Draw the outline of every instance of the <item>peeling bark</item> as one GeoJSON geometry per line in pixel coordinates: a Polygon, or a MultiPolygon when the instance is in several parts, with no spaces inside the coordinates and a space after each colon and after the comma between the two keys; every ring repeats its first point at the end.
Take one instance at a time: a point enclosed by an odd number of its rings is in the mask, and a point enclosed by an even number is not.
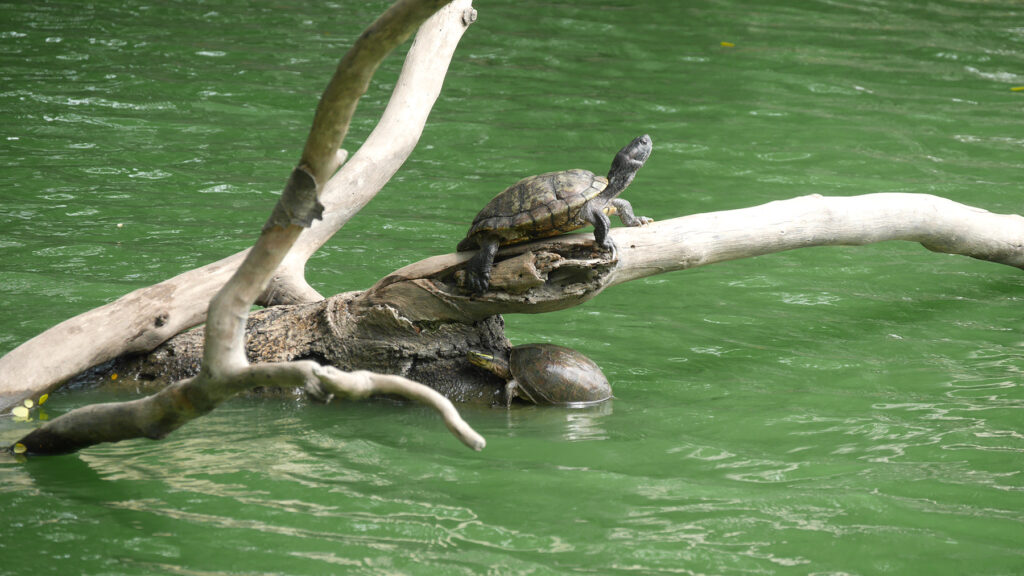
{"type": "MultiPolygon", "coordinates": [[[[281,362],[297,360],[311,360],[347,371],[362,370],[395,375],[425,383],[455,402],[485,404],[500,402],[504,382],[487,372],[475,368],[465,361],[467,350],[507,350],[512,346],[505,337],[502,316],[490,316],[475,322],[416,322],[389,305],[367,303],[365,291],[337,295],[319,302],[258,310],[250,314],[247,326],[246,354],[250,362],[281,362]]],[[[148,354],[123,356],[97,370],[80,375],[79,384],[106,382],[116,373],[119,385],[131,384],[147,391],[161,388],[174,381],[199,374],[204,328],[198,328],[170,339],[148,354]]]]}

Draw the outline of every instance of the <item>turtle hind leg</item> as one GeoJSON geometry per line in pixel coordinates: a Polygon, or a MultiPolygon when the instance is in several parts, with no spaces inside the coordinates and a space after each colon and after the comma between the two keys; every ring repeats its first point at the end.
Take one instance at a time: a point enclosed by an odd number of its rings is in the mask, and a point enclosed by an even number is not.
{"type": "Polygon", "coordinates": [[[630,227],[641,226],[653,222],[653,219],[642,216],[635,216],[631,205],[627,200],[619,198],[615,198],[609,204],[614,207],[620,219],[624,225],[630,227]]]}
{"type": "Polygon", "coordinates": [[[505,387],[505,396],[506,408],[511,408],[511,405],[514,398],[518,396],[518,382],[514,379],[510,379],[507,383],[505,387]]]}
{"type": "Polygon", "coordinates": [[[479,250],[468,262],[466,268],[466,285],[472,293],[481,293],[487,290],[490,280],[490,274],[494,258],[498,250],[499,242],[497,238],[491,236],[478,239],[479,250]]]}

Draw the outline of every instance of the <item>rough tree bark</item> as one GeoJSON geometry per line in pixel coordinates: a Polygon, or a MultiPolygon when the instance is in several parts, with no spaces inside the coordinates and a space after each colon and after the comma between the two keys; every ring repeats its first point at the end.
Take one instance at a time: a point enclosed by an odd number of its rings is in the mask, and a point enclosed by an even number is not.
{"type": "MultiPolygon", "coordinates": [[[[589,300],[608,287],[651,275],[809,246],[859,245],[892,240],[919,242],[931,251],[959,254],[1024,269],[1024,216],[995,214],[938,197],[921,194],[871,194],[853,197],[807,196],[744,209],[686,216],[633,228],[614,228],[610,234],[617,247],[614,255],[595,249],[592,233],[562,236],[500,250],[492,274],[492,288],[482,295],[469,295],[460,285],[462,268],[472,253],[449,254],[428,258],[391,273],[366,291],[341,294],[314,304],[269,309],[254,314],[248,329],[248,353],[251,361],[278,361],[308,357],[346,370],[359,368],[404,376],[430,385],[448,397],[461,402],[501,402],[503,381],[470,365],[464,358],[468,349],[498,350],[508,347],[499,313],[540,313],[571,307],[589,300]]],[[[138,381],[177,379],[198,371],[201,330],[173,338],[150,354],[121,358],[98,375],[103,378],[114,372],[138,381]]]]}
{"type": "MultiPolygon", "coordinates": [[[[421,134],[428,115],[440,91],[453,53],[464,31],[477,17],[470,0],[454,0],[418,31],[388,105],[378,125],[360,149],[327,181],[346,155],[341,151],[323,168],[320,182],[326,181],[320,200],[326,207],[324,218],[302,233],[257,304],[313,302],[322,298],[304,279],[305,262],[383,187],[413,150],[421,134]]],[[[137,290],[113,302],[64,321],[0,357],[0,415],[29,398],[37,398],[54,390],[75,374],[123,354],[147,352],[169,338],[204,321],[210,299],[232,275],[247,255],[247,250],[149,287],[137,290]]],[[[334,77],[351,76],[353,89],[345,93],[335,81],[328,93],[337,96],[358,97],[366,90],[367,82],[387,51],[364,46],[382,40],[370,30],[358,40],[352,50],[356,55],[342,60],[334,77]]]]}
{"type": "Polygon", "coordinates": [[[381,59],[447,2],[447,0],[399,0],[371,25],[344,58],[322,97],[299,164],[292,173],[279,200],[256,243],[227,283],[211,300],[207,319],[201,370],[197,376],[170,385],[159,393],[135,401],[94,405],[74,410],[42,425],[10,447],[17,453],[51,454],[72,452],[97,443],[142,437],[159,439],[191,420],[206,413],[238,392],[260,386],[299,387],[315,390],[317,394],[361,398],[374,394],[397,394],[431,405],[441,413],[450,431],[470,448],[481,450],[485,440],[463,421],[448,399],[432,389],[400,377],[362,372],[348,373],[310,361],[249,365],[245,350],[245,327],[250,307],[267,288],[274,273],[303,230],[322,217],[324,207],[319,200],[324,184],[340,165],[339,148],[346,133],[356,105],[381,59]]]}

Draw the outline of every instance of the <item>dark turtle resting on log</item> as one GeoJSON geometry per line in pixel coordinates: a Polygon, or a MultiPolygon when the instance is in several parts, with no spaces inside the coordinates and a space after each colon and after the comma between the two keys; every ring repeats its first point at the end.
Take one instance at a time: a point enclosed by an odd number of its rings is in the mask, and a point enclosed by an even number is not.
{"type": "Polygon", "coordinates": [[[487,290],[494,257],[499,247],[556,235],[582,228],[588,223],[594,226],[596,243],[605,250],[612,250],[614,246],[608,235],[610,225],[608,214],[617,212],[624,226],[637,226],[649,223],[653,219],[635,216],[629,202],[617,197],[631,182],[652,151],[652,140],[647,134],[635,139],[616,154],[607,178],[598,176],[587,170],[576,169],[533,176],[521,180],[493,198],[475,218],[465,238],[458,244],[457,251],[479,250],[466,266],[466,285],[473,293],[487,290]]]}
{"type": "Polygon", "coordinates": [[[467,355],[470,363],[488,370],[506,381],[506,404],[510,405],[515,396],[536,404],[582,406],[600,403],[612,398],[612,390],[608,381],[598,366],[586,356],[575,350],[551,344],[527,344],[513,347],[508,355],[494,355],[471,351],[467,355]]]}

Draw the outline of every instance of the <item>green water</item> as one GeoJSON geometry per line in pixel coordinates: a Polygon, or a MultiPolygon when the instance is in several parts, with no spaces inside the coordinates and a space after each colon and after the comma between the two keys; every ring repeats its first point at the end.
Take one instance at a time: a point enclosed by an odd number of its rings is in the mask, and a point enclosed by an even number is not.
{"type": "MultiPolygon", "coordinates": [[[[384,402],[314,406],[277,399],[238,399],[160,442],[134,441],[22,464],[0,459],[0,574],[1017,574],[1024,573],[1024,337],[1020,334],[1024,276],[1015,269],[892,243],[866,247],[807,249],[659,276],[613,288],[584,306],[550,315],[505,317],[514,342],[548,341],[575,347],[597,360],[615,387],[616,400],[591,410],[469,408],[464,415],[489,441],[481,454],[463,449],[427,409],[384,402]]],[[[404,264],[453,249],[482,202],[523,175],[572,167],[604,170],[616,150],[639,133],[651,133],[656,151],[626,195],[640,214],[660,218],[753,205],[812,193],[848,195],[885,191],[932,193],[997,212],[1020,213],[1024,137],[1024,74],[1024,4],[1013,1],[620,1],[478,3],[479,17],[459,46],[446,86],[416,152],[390,185],[310,262],[309,278],[324,294],[359,289],[404,264]]],[[[199,3],[0,3],[0,354],[70,316],[250,245],[301,149],[316,100],[339,56],[384,2],[291,3],[210,1],[199,3]]],[[[376,122],[401,63],[392,57],[365,98],[347,147],[354,149],[376,122]]],[[[50,416],[113,396],[110,391],[55,396],[46,407],[50,416]]],[[[32,425],[0,419],[0,443],[11,442],[32,425]]]]}

